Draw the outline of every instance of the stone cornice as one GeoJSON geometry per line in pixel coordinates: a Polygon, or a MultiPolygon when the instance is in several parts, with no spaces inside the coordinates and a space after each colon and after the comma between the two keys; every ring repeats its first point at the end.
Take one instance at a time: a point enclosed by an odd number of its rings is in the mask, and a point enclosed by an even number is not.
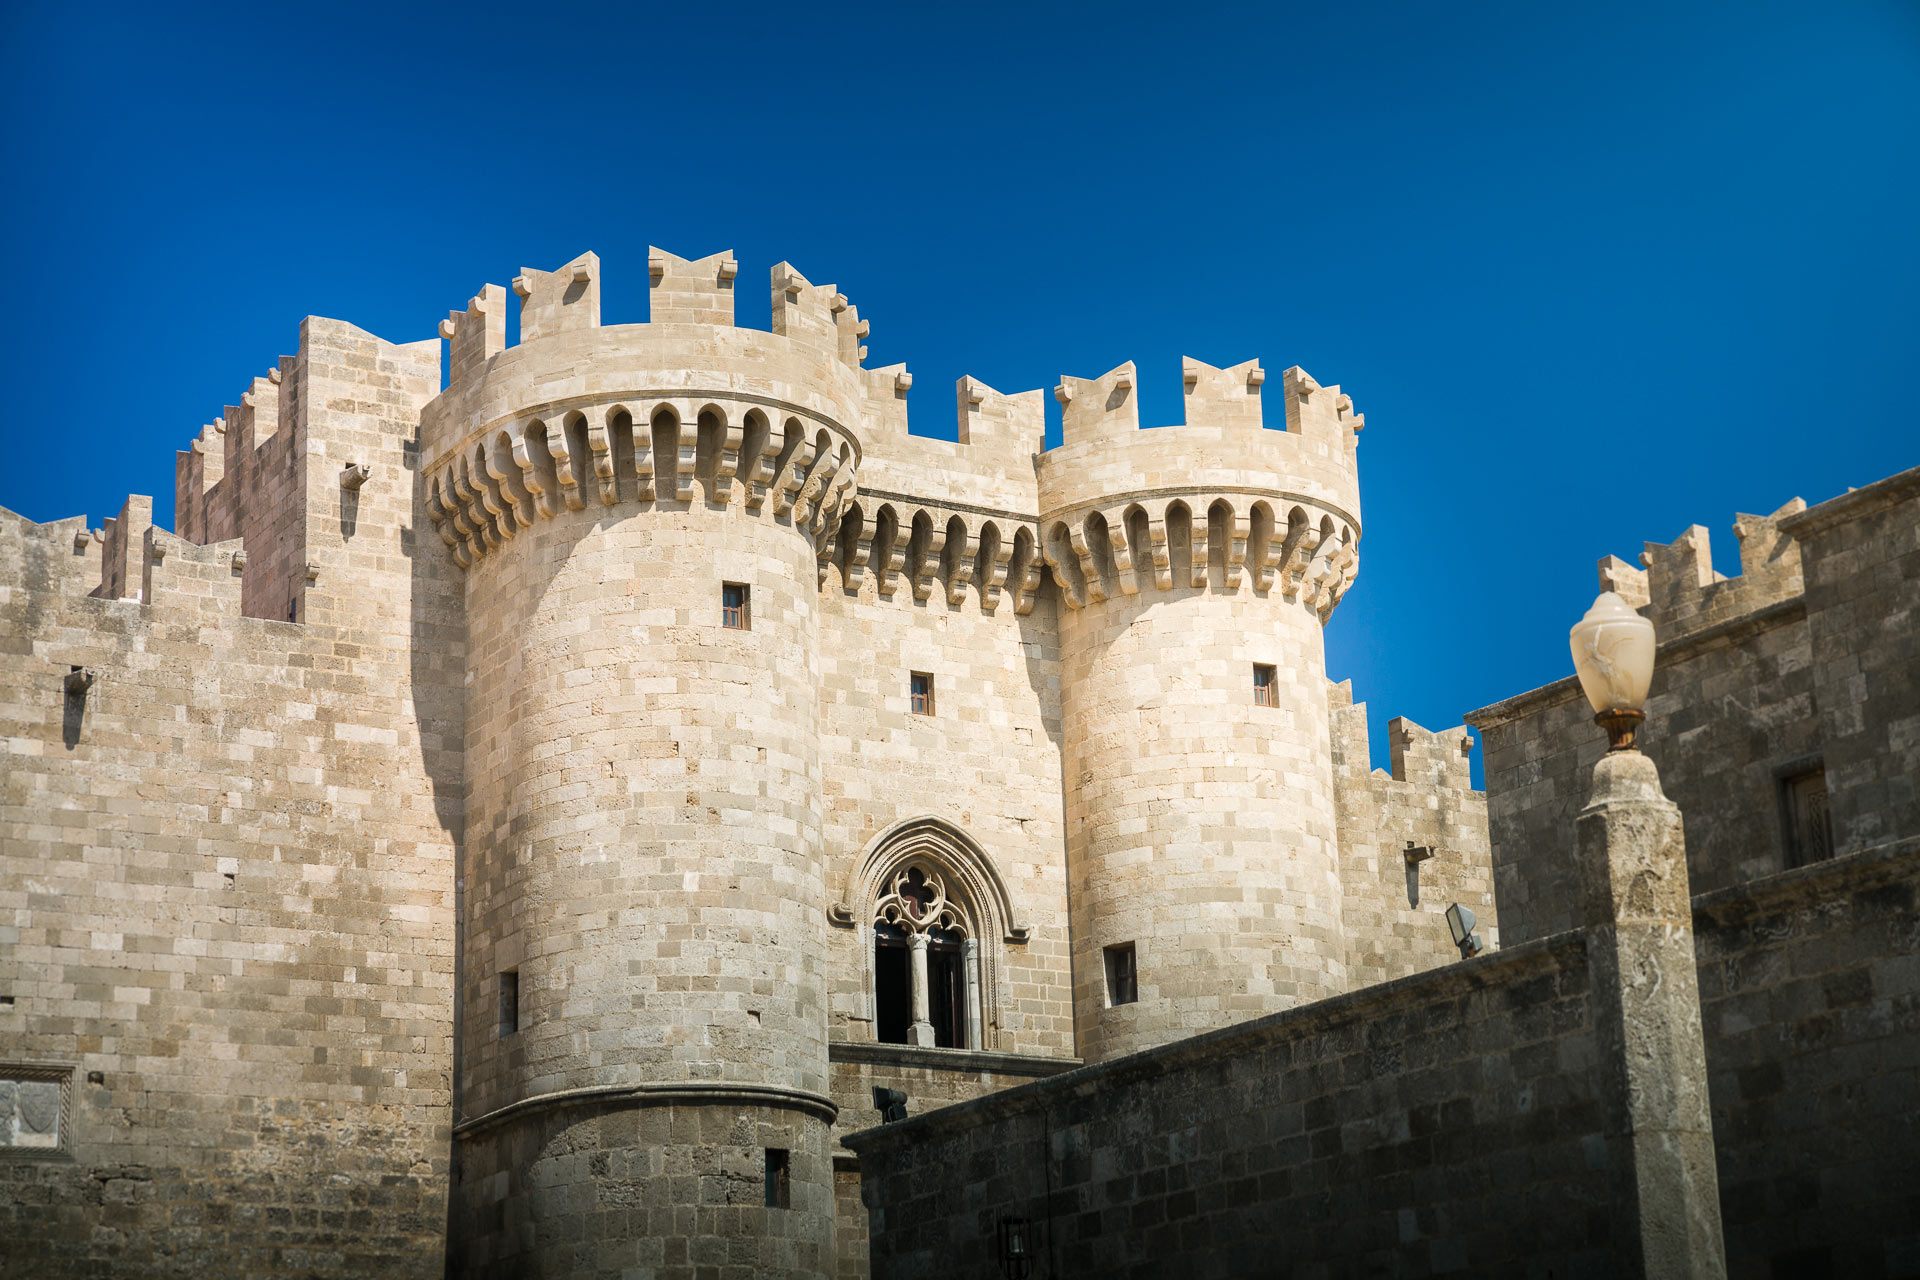
{"type": "Polygon", "coordinates": [[[456,1139],[466,1139],[510,1121],[557,1108],[584,1105],[623,1105],[644,1107],[678,1105],[761,1106],[805,1112],[831,1124],[838,1118],[838,1105],[829,1097],[808,1091],[760,1084],[725,1082],[686,1082],[587,1087],[549,1092],[512,1102],[478,1117],[455,1124],[453,1132],[456,1139]]]}

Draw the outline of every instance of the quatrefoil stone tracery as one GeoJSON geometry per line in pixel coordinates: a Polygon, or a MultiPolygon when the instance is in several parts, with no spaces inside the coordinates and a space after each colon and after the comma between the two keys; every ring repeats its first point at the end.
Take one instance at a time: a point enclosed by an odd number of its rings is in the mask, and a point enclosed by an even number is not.
{"type": "Polygon", "coordinates": [[[899,869],[890,879],[887,892],[878,900],[875,913],[876,923],[897,926],[915,935],[938,930],[952,931],[965,935],[969,933],[966,922],[948,896],[943,878],[932,869],[916,864],[899,869]]]}

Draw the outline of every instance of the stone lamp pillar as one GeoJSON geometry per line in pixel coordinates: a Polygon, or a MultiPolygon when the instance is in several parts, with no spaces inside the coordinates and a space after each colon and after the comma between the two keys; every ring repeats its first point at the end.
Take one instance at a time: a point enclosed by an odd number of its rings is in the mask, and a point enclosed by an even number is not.
{"type": "Polygon", "coordinates": [[[1612,593],[1603,593],[1571,634],[1574,659],[1583,687],[1612,744],[1593,772],[1591,795],[1575,823],[1603,1090],[1608,1160],[1614,1176],[1613,1212],[1625,1274],[1650,1278],[1722,1278],[1726,1271],[1693,939],[1690,896],[1681,814],[1661,790],[1656,766],[1634,746],[1654,661],[1653,626],[1612,593]]]}

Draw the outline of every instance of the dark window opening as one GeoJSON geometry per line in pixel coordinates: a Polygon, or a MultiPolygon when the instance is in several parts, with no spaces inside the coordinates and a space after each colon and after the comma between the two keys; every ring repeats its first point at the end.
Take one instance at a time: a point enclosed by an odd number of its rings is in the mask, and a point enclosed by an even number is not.
{"type": "Polygon", "coordinates": [[[1104,953],[1109,1005],[1115,1006],[1137,1002],[1137,975],[1134,943],[1127,943],[1105,948],[1104,953]]]}
{"type": "Polygon", "coordinates": [[[1278,706],[1277,695],[1276,668],[1272,665],[1263,664],[1255,664],[1253,668],[1253,679],[1254,705],[1273,707],[1278,706]]]}
{"type": "Polygon", "coordinates": [[[516,1033],[519,1026],[519,974],[516,970],[502,972],[499,976],[499,1035],[504,1036],[516,1033]]]}
{"type": "Polygon", "coordinates": [[[881,1043],[908,1044],[912,1010],[910,949],[905,931],[894,925],[880,924],[875,926],[875,957],[876,1037],[881,1043]]]}
{"type": "Polygon", "coordinates": [[[738,583],[724,583],[722,593],[723,615],[723,628],[745,630],[750,629],[749,587],[738,583]]]}
{"type": "Polygon", "coordinates": [[[1783,816],[1786,826],[1788,866],[1796,867],[1828,859],[1834,855],[1827,787],[1822,766],[1782,779],[1783,816]]]}
{"type": "Polygon", "coordinates": [[[785,1209],[791,1207],[790,1154],[788,1149],[768,1148],[765,1152],[765,1207],[785,1209]]]}
{"type": "Polygon", "coordinates": [[[934,715],[934,698],[933,679],[930,673],[912,672],[910,676],[910,689],[911,711],[915,714],[930,716],[934,715]]]}
{"type": "Polygon", "coordinates": [[[934,1031],[936,1048],[967,1048],[964,958],[960,936],[947,930],[935,930],[930,936],[928,955],[929,1015],[934,1031]]]}

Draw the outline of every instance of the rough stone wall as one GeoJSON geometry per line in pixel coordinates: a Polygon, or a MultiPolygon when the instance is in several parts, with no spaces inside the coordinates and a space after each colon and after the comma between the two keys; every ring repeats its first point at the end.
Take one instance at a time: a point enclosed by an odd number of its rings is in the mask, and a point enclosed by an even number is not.
{"type": "Polygon", "coordinates": [[[539,1110],[520,1123],[493,1125],[463,1138],[460,1158],[463,1184],[452,1223],[451,1273],[466,1276],[554,1276],[582,1280],[623,1280],[636,1274],[663,1277],[817,1277],[831,1274],[835,1264],[833,1182],[827,1127],[817,1118],[782,1107],[756,1108],[737,1099],[706,1106],[683,1097],[676,1103],[635,1107],[628,1101],[539,1110]],[[787,1152],[790,1201],[786,1208],[766,1204],[766,1151],[787,1152]]]}
{"type": "Polygon", "coordinates": [[[1046,1258],[1036,1275],[1338,1275],[1609,1275],[1608,1181],[1584,946],[1576,933],[1315,1004],[855,1135],[871,1224],[876,1278],[992,1275],[999,1218],[1008,1214],[1034,1220],[1046,1258]]]}
{"type": "Polygon", "coordinates": [[[1790,871],[1753,884],[1695,898],[1695,936],[1729,1275],[1759,1279],[1789,1275],[1908,1276],[1920,1274],[1920,1115],[1913,1102],[1920,1093],[1920,841],[1910,840],[1790,871]]]}
{"type": "Polygon", "coordinates": [[[832,1093],[840,1109],[833,1133],[835,1146],[836,1242],[839,1280],[853,1280],[869,1275],[868,1217],[860,1196],[859,1160],[837,1145],[840,1135],[862,1131],[882,1122],[873,1103],[874,1087],[894,1088],[907,1093],[909,1114],[918,1114],[978,1098],[1036,1079],[1057,1075],[1082,1065],[1080,1058],[971,1053],[890,1045],[840,1043],[832,1047],[832,1093]]]}
{"type": "Polygon", "coordinates": [[[1784,522],[1783,528],[1803,544],[1807,618],[1813,665],[1813,695],[1821,714],[1821,746],[1832,805],[1835,852],[1863,849],[1920,832],[1920,467],[1841,496],[1784,522]]]}
{"type": "Polygon", "coordinates": [[[1329,685],[1330,729],[1349,984],[1356,989],[1453,962],[1459,958],[1444,916],[1449,905],[1456,902],[1476,913],[1476,931],[1489,949],[1500,945],[1500,919],[1493,890],[1493,870],[1485,796],[1472,788],[1469,759],[1473,741],[1464,727],[1435,734],[1401,717],[1389,722],[1391,771],[1371,769],[1365,703],[1353,704],[1350,683],[1329,685]],[[1409,859],[1410,846],[1421,856],[1409,859]]]}
{"type": "MultiPolygon", "coordinates": [[[[1824,763],[1836,852],[1862,848],[1915,830],[1920,814],[1914,778],[1920,775],[1920,660],[1914,620],[1920,592],[1920,551],[1915,550],[1920,468],[1809,509],[1793,502],[1771,517],[1739,516],[1743,574],[1718,580],[1707,566],[1706,531],[1696,526],[1671,545],[1648,544],[1643,571],[1610,556],[1600,564],[1600,587],[1618,591],[1656,621],[1660,644],[1641,742],[1685,818],[1690,876],[1696,892],[1709,892],[1781,871],[1790,860],[1782,797],[1783,777],[1824,763]]],[[[1502,935],[1514,943],[1571,927],[1578,915],[1570,823],[1606,743],[1572,677],[1467,715],[1482,733],[1502,935]]]]}
{"type": "Polygon", "coordinates": [[[52,1070],[64,1095],[55,1148],[0,1147],[0,1268],[39,1275],[436,1275],[442,1270],[450,1124],[454,838],[459,816],[459,617],[449,572],[412,556],[420,512],[404,459],[433,377],[433,348],[397,347],[332,321],[307,327],[309,389],[339,414],[315,435],[372,446],[385,483],[364,496],[351,565],[333,560],[308,590],[312,619],[297,625],[245,616],[237,541],[198,546],[152,528],[127,553],[141,599],[93,596],[102,561],[77,549],[82,520],[39,526],[0,512],[0,718],[7,757],[0,789],[0,994],[0,1087],[52,1070]],[[74,664],[97,676],[83,697],[62,688],[74,664]]]}

